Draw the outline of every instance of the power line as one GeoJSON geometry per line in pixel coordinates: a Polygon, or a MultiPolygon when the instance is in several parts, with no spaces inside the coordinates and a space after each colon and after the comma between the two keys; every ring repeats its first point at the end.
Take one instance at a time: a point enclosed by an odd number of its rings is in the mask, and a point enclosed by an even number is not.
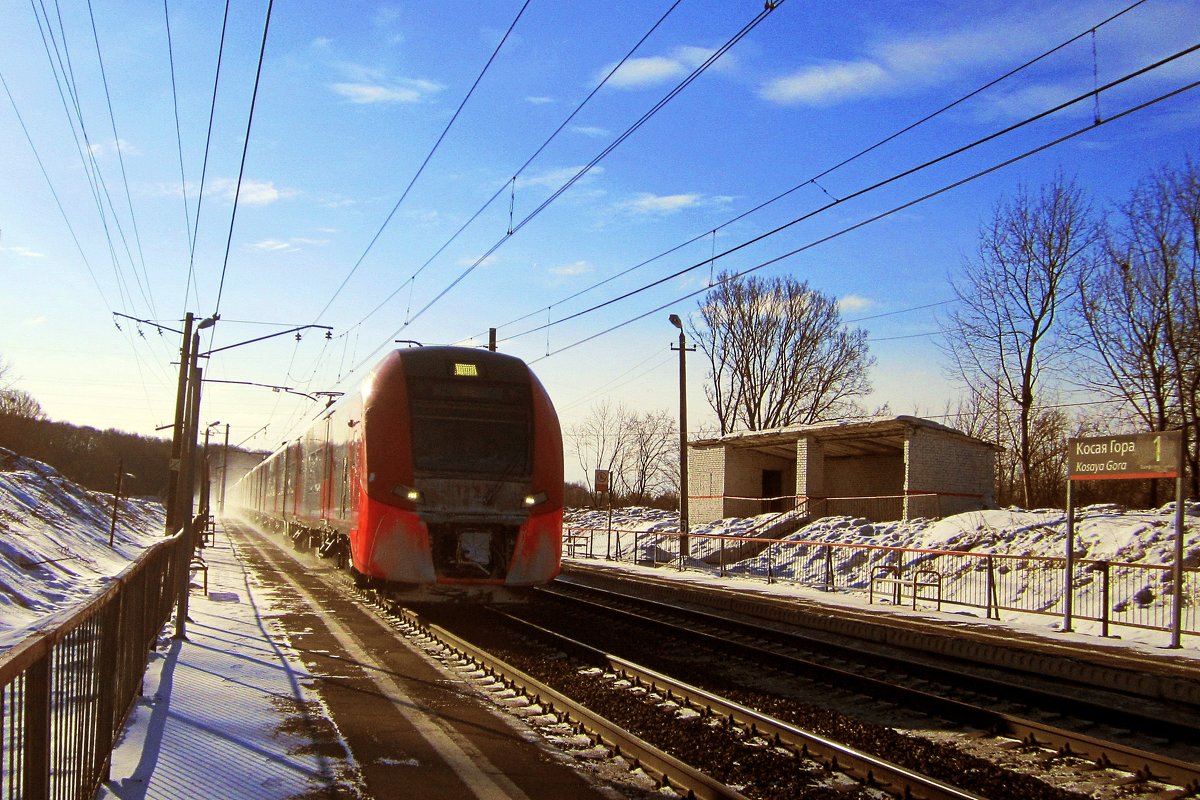
{"type": "Polygon", "coordinates": [[[195,224],[191,229],[191,236],[187,282],[185,286],[184,307],[188,306],[188,298],[194,285],[198,294],[198,287],[195,283],[195,249],[199,234],[200,218],[214,123],[216,104],[228,22],[230,1],[226,0],[214,78],[212,95],[198,195],[195,218],[195,224]]]}
{"type": "MultiPolygon", "coordinates": [[[[136,246],[142,275],[145,282],[147,299],[151,313],[157,315],[152,288],[147,270],[135,212],[133,206],[123,154],[123,149],[118,131],[108,82],[94,17],[92,2],[88,0],[88,10],[100,73],[116,151],[136,246]]],[[[137,264],[133,264],[135,277],[137,273],[137,264]]]]}
{"type": "MultiPolygon", "coordinates": [[[[821,179],[936,118],[1089,35],[1143,4],[1147,0],[1137,0],[1132,4],[1074,36],[933,111],[805,180],[741,213],[713,228],[654,256],[593,284],[549,305],[544,311],[566,303],[667,256],[710,235],[715,238],[716,233],[752,215],[809,185],[814,185],[832,199],[835,199],[816,182],[821,179]]],[[[538,309],[496,327],[502,329],[541,313],[542,309],[538,309]]],[[[715,254],[710,257],[709,264],[716,258],[715,254]]]]}
{"type": "Polygon", "coordinates": [[[317,315],[316,320],[320,319],[340,294],[387,227],[445,138],[506,42],[527,8],[531,0],[526,0],[521,8],[454,113],[396,203],[370,241],[365,249],[324,307],[317,315]]]}
{"type": "Polygon", "coordinates": [[[164,18],[168,49],[176,139],[179,161],[181,186],[188,245],[192,246],[192,235],[190,210],[188,206],[187,189],[182,142],[174,53],[171,31],[168,0],[163,0],[164,18]]]}
{"type": "MultiPolygon", "coordinates": [[[[727,276],[726,281],[740,277],[776,263],[912,207],[1084,134],[1196,88],[1200,85],[1199,80],[1178,88],[1064,135],[972,174],[966,177],[868,218],[752,267],[727,276]]],[[[710,286],[693,291],[625,321],[565,346],[531,362],[537,362],[608,334],[678,303],[708,291],[710,286]]],[[[1200,48],[1198,44],[1182,52],[1187,53],[1200,48]]],[[[1159,63],[1165,63],[1176,56],[1159,63]]]]}
{"type": "MultiPolygon", "coordinates": [[[[1095,94],[1110,90],[1140,76],[1167,65],[1200,49],[1199,43],[1121,77],[1093,91],[1088,92],[999,130],[841,197],[726,250],[718,255],[705,259],[617,296],[567,316],[507,337],[500,341],[506,341],[544,330],[599,310],[682,276],[701,267],[738,252],[846,202],[868,194],[1054,114],[1080,102],[1090,99],[1095,94]]],[[[807,249],[814,245],[808,245],[783,256],[766,262],[756,269],[807,249]]],[[[813,244],[817,244],[856,228],[849,228],[813,244]]],[[[1093,123],[1092,128],[1108,122],[1111,118],[1093,123]]],[[[712,287],[706,287],[686,296],[690,297],[712,287]]]]}
{"type": "MultiPolygon", "coordinates": [[[[492,195],[406,280],[355,324],[363,324],[378,312],[407,286],[414,287],[416,278],[435,260],[497,200],[510,185],[515,190],[517,180],[533,162],[558,136],[645,42],[664,22],[683,0],[676,0],[658,20],[653,24],[571,112],[513,174],[512,178],[500,185],[492,195]]],[[[409,317],[411,306],[406,312],[406,321],[409,317]]],[[[511,219],[509,233],[511,235],[511,219]]]]}
{"type": "Polygon", "coordinates": [[[517,232],[528,224],[602,160],[632,135],[702,74],[714,63],[765,19],[783,1],[768,3],[759,13],[705,60],[588,163],[565,182],[505,235],[480,256],[435,296],[391,334],[351,371],[356,371],[407,327],[442,299],[456,286],[492,255],[517,232]]]}
{"type": "Polygon", "coordinates": [[[263,66],[273,4],[273,0],[269,0],[264,23],[257,68],[245,133],[238,177],[231,214],[226,246],[213,316],[218,318],[231,247],[232,238],[249,145],[251,130],[263,66]]]}
{"type": "Polygon", "coordinates": [[[2,72],[0,72],[0,83],[4,88],[15,115],[42,175],[84,264],[105,307],[111,310],[112,306],[105,294],[102,286],[97,278],[51,179],[46,169],[45,165],[31,136],[2,72]]]}

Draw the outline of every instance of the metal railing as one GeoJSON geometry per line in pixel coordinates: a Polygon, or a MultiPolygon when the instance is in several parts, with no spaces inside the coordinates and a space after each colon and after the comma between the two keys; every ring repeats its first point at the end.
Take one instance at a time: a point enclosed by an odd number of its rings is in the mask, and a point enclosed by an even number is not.
{"type": "MultiPolygon", "coordinates": [[[[1068,580],[1066,558],[907,548],[876,545],[770,539],[757,555],[739,560],[726,558],[748,542],[764,545],[763,538],[689,533],[689,560],[679,560],[678,530],[647,531],[565,527],[563,555],[569,558],[596,558],[649,565],[673,564],[682,569],[713,569],[722,575],[789,583],[829,592],[871,593],[872,579],[884,574],[894,581],[887,596],[907,605],[925,599],[911,595],[912,575],[940,575],[940,605],[980,609],[986,617],[999,619],[1001,611],[1063,617],[1068,585],[1072,594],[1072,620],[1098,622],[1105,637],[1112,625],[1170,632],[1173,622],[1171,566],[1076,558],[1068,580]]],[[[1200,567],[1183,568],[1182,633],[1200,635],[1200,567]]]]}
{"type": "Polygon", "coordinates": [[[169,617],[178,589],[179,552],[183,539],[176,535],[150,547],[95,600],[62,621],[55,628],[37,633],[0,653],[0,800],[27,800],[92,798],[108,774],[113,746],[130,709],[141,692],[143,675],[156,638],[169,617]]]}

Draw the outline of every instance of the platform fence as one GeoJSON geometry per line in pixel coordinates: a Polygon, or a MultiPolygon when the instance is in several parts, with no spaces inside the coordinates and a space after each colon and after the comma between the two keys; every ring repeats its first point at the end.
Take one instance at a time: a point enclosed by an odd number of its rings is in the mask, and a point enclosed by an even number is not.
{"type": "MultiPolygon", "coordinates": [[[[907,548],[890,546],[690,533],[689,558],[681,562],[678,530],[645,531],[579,527],[564,528],[563,555],[568,558],[597,559],[709,572],[724,576],[792,584],[822,591],[865,594],[871,601],[926,609],[954,607],[976,609],[989,619],[999,619],[1002,612],[1064,617],[1068,585],[1072,596],[1072,620],[1100,623],[1102,635],[1109,635],[1111,625],[1167,632],[1173,627],[1173,579],[1171,566],[1076,558],[1068,581],[1066,558],[907,548]]],[[[1200,567],[1184,567],[1181,633],[1200,636],[1200,567]]]]}
{"type": "Polygon", "coordinates": [[[0,652],[0,800],[71,800],[94,797],[109,771],[112,749],[129,711],[141,693],[144,672],[157,637],[170,616],[178,591],[177,576],[187,560],[180,560],[183,537],[175,535],[146,549],[139,559],[112,580],[106,590],[84,608],[0,652]]]}

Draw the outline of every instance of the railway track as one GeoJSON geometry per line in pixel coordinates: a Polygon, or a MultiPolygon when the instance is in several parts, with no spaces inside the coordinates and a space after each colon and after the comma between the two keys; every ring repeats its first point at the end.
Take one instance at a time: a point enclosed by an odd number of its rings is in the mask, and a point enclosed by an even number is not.
{"type": "MultiPolygon", "coordinates": [[[[815,757],[828,772],[830,767],[867,787],[885,787],[897,796],[1075,797],[1180,797],[1194,794],[1200,783],[1197,765],[1108,739],[993,710],[994,701],[983,700],[985,708],[923,692],[922,713],[953,720],[952,729],[931,744],[893,731],[886,725],[857,724],[841,717],[817,730],[807,730],[789,714],[802,704],[782,693],[749,692],[754,700],[715,697],[721,692],[695,686],[688,688],[663,674],[697,666],[651,668],[610,654],[549,627],[585,629],[590,642],[596,629],[615,627],[597,619],[543,625],[525,617],[542,604],[530,604],[504,616],[481,621],[476,611],[468,621],[435,609],[434,615],[467,638],[477,638],[479,649],[505,651],[530,660],[529,671],[547,670],[541,681],[579,684],[588,668],[629,689],[640,687],[659,704],[674,703],[695,709],[702,716],[733,720],[745,713],[740,739],[757,742],[761,749],[750,761],[769,761],[767,754],[780,747],[801,757],[815,757]],[[957,740],[993,742],[998,749],[1032,754],[1033,770],[992,764],[959,751],[957,740]],[[1087,792],[1055,787],[1037,776],[1055,770],[1090,774],[1087,792]],[[540,639],[547,652],[538,658],[528,642],[540,639]],[[570,653],[575,666],[564,670],[562,653],[570,653]],[[930,765],[934,781],[923,782],[924,765],[930,765]],[[518,630],[521,645],[512,644],[518,630]]],[[[658,649],[682,653],[688,646],[636,621],[622,624],[618,638],[658,641],[658,649]]],[[[779,794],[763,793],[761,783],[770,784],[771,779],[746,778],[744,772],[722,773],[718,764],[716,774],[756,797],[806,796],[793,789],[779,794]]],[[[678,737],[670,720],[661,723],[663,742],[678,737]]],[[[864,702],[879,704],[878,690],[889,685],[875,679],[873,698],[864,702]]],[[[753,648],[753,663],[762,662],[763,649],[753,648]]],[[[714,661],[732,657],[724,653],[706,661],[715,673],[714,661]]],[[[862,676],[855,677],[853,691],[862,692],[862,676]]],[[[883,704],[895,710],[895,697],[883,704]]],[[[694,654],[678,662],[705,658],[694,654]]],[[[831,691],[843,697],[843,686],[831,691]]],[[[875,715],[888,717],[887,707],[875,715]]]]}
{"type": "MultiPolygon", "coordinates": [[[[409,631],[429,638],[475,669],[490,682],[498,680],[503,687],[526,696],[539,712],[570,724],[654,776],[659,785],[693,798],[783,797],[879,797],[878,789],[894,796],[943,800],[978,800],[982,797],[812,732],[628,660],[608,655],[583,643],[541,628],[537,633],[603,667],[578,667],[571,689],[558,689],[409,609],[396,611],[409,631]],[[708,742],[692,742],[691,750],[722,754],[730,752],[729,739],[749,757],[764,763],[742,772],[740,786],[720,782],[707,772],[646,739],[633,729],[656,725],[648,717],[666,718],[667,737],[680,732],[679,720],[695,720],[708,742]],[[602,715],[572,695],[585,695],[594,705],[598,695],[626,695],[618,701],[627,707],[621,723],[602,715]],[[785,777],[799,777],[809,785],[796,787],[795,780],[774,784],[774,791],[764,792],[769,782],[785,777]],[[751,779],[751,795],[743,794],[748,773],[761,774],[757,787],[751,779]],[[649,706],[650,712],[629,711],[633,706],[649,706]]],[[[511,615],[511,623],[529,626],[511,615]]]]}
{"type": "Polygon", "coordinates": [[[1156,780],[1179,786],[1191,793],[1200,793],[1200,763],[1091,734],[1086,729],[1103,728],[1118,734],[1187,745],[1200,741],[1200,717],[1177,707],[1170,710],[1174,717],[1166,716],[1162,708],[1147,709],[1144,701],[1117,703],[1112,695],[1078,696],[1079,687],[1061,684],[1054,688],[1028,685],[1014,673],[991,675],[932,664],[926,660],[916,663],[903,657],[865,653],[851,645],[835,645],[827,639],[810,639],[799,633],[775,631],[709,613],[676,607],[593,588],[556,584],[541,591],[570,602],[585,603],[604,614],[613,615],[675,635],[684,635],[706,646],[752,654],[753,659],[839,686],[853,686],[855,690],[1025,743],[1087,759],[1102,768],[1117,767],[1145,780],[1156,780]],[[1004,713],[1002,707],[1030,709],[1032,714],[1004,713]]]}

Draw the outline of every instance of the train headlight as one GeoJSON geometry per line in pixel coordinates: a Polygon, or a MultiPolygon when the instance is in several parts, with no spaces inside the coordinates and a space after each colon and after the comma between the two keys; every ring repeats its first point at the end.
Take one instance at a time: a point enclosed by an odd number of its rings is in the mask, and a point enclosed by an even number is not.
{"type": "Polygon", "coordinates": [[[531,508],[547,501],[548,497],[545,492],[537,492],[539,493],[530,494],[525,496],[523,501],[524,507],[531,508]]]}
{"type": "Polygon", "coordinates": [[[420,504],[423,500],[423,496],[419,489],[400,484],[396,484],[392,490],[393,494],[415,504],[420,504]]]}

